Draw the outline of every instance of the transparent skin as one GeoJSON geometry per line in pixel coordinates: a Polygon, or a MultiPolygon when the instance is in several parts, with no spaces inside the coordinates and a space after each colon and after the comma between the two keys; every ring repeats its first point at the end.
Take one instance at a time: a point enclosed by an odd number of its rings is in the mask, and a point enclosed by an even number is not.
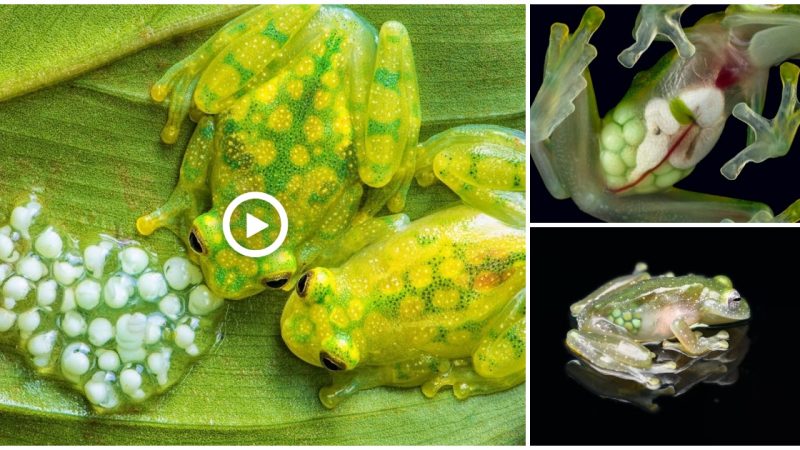
{"type": "Polygon", "coordinates": [[[678,367],[674,361],[654,362],[655,355],[643,344],[661,343],[663,348],[676,350],[691,356],[700,356],[712,351],[728,349],[728,333],[724,330],[707,338],[693,328],[732,323],[750,319],[750,307],[733,287],[730,279],[722,275],[711,278],[693,275],[676,277],[670,273],[652,278],[646,271],[646,266],[640,263],[632,274],[615,279],[602,286],[584,299],[572,305],[570,309],[577,322],[577,328],[568,332],[566,342],[570,350],[601,372],[636,381],[651,389],[657,389],[662,385],[658,374],[676,373],[678,367]]]}
{"type": "MultiPolygon", "coordinates": [[[[221,297],[239,300],[269,288],[290,290],[303,272],[314,265],[337,264],[371,241],[408,221],[404,214],[374,217],[385,205],[393,214],[402,210],[413,175],[445,142],[467,140],[492,146],[515,138],[513,131],[494,127],[465,127],[448,130],[422,144],[418,143],[420,116],[417,76],[408,32],[399,22],[386,22],[378,33],[371,25],[344,7],[328,6],[281,5],[257,7],[226,25],[197,51],[170,69],[150,90],[155,101],[169,100],[169,117],[161,138],[168,143],[175,142],[181,122],[190,114],[198,123],[184,156],[177,187],[165,206],[137,220],[137,228],[145,236],[164,226],[172,230],[190,246],[211,290],[221,297]],[[233,199],[249,191],[265,192],[275,197],[288,212],[288,237],[277,251],[264,257],[250,259],[235,252],[223,237],[222,214],[233,199]]],[[[281,224],[276,210],[260,202],[249,201],[236,208],[231,221],[232,235],[243,247],[261,249],[274,242],[281,224]],[[266,231],[246,237],[246,215],[250,213],[270,225],[266,231]]]]}
{"type": "Polygon", "coordinates": [[[525,173],[526,151],[522,140],[519,146],[495,152],[506,157],[489,156],[486,148],[459,149],[438,154],[425,177],[435,176],[460,195],[465,204],[451,207],[414,221],[357,253],[337,268],[316,267],[303,276],[286,304],[281,320],[281,335],[291,351],[309,364],[329,369],[333,383],[319,391],[320,401],[330,409],[357,392],[378,386],[421,387],[423,394],[432,398],[442,387],[451,386],[457,399],[501,391],[525,382],[525,294],[526,228],[524,222],[524,186],[518,182],[525,173]]]}
{"type": "Polygon", "coordinates": [[[685,31],[678,22],[685,5],[644,5],[635,28],[636,43],[619,55],[620,62],[630,68],[656,37],[667,37],[678,48],[664,56],[654,67],[637,74],[629,90],[617,106],[601,119],[598,113],[588,67],[598,52],[588,41],[605,16],[601,8],[589,7],[573,35],[564,24],[553,24],[546,60],[544,80],[531,109],[532,157],[550,194],[559,199],[572,198],[581,210],[606,221],[716,222],[723,221],[795,221],[800,218],[797,201],[776,217],[765,204],[679,190],[672,185],[685,177],[714,147],[730,114],[751,126],[746,147],[720,169],[727,179],[735,179],[747,162],[759,162],[788,153],[800,121],[796,93],[799,68],[790,62],[780,65],[783,93],[778,113],[771,121],[761,116],[769,67],[800,54],[800,42],[788,37],[800,29],[797,7],[731,6],[724,13],[708,15],[685,31]]]}

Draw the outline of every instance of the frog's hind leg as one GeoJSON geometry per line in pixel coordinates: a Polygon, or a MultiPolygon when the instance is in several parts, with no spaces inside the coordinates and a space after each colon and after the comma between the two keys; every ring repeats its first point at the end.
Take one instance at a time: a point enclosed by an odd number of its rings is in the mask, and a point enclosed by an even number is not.
{"type": "Polygon", "coordinates": [[[424,186],[430,184],[436,179],[440,180],[458,195],[466,203],[516,227],[526,226],[525,211],[525,172],[527,155],[524,135],[519,131],[496,126],[482,125],[468,125],[449,129],[430,138],[421,147],[417,162],[417,181],[424,186]]]}
{"type": "Polygon", "coordinates": [[[599,371],[622,378],[634,380],[651,389],[658,389],[662,382],[653,374],[673,372],[677,367],[674,361],[659,363],[653,363],[654,354],[643,345],[620,333],[613,324],[603,320],[596,322],[593,330],[570,330],[567,335],[566,344],[573,353],[579,356],[599,371]]]}
{"type": "Polygon", "coordinates": [[[417,77],[410,39],[404,26],[397,22],[387,22],[381,27],[366,109],[366,126],[363,130],[363,145],[358,144],[362,137],[356,136],[356,153],[359,164],[359,175],[365,184],[378,190],[370,206],[380,206],[380,202],[385,201],[390,211],[399,212],[404,208],[406,195],[413,177],[421,118],[417,77]]]}
{"type": "Polygon", "coordinates": [[[210,207],[211,199],[207,181],[210,164],[213,154],[214,123],[212,118],[207,116],[199,122],[186,150],[181,167],[178,184],[165,204],[150,214],[140,217],[136,222],[137,230],[143,235],[149,235],[159,228],[167,227],[181,237],[188,236],[188,230],[193,220],[210,207]]]}
{"type": "Polygon", "coordinates": [[[257,7],[227,24],[191,55],[172,67],[151,87],[151,97],[158,102],[162,102],[169,96],[168,120],[161,134],[162,140],[167,143],[175,143],[181,125],[192,107],[208,114],[219,112],[240,94],[249,81],[264,70],[286,44],[318,11],[319,6],[291,5],[276,5],[257,7]]]}
{"type": "Polygon", "coordinates": [[[488,326],[470,360],[454,360],[449,369],[438,374],[422,386],[422,392],[429,397],[434,396],[443,387],[452,386],[455,397],[461,399],[477,395],[488,394],[509,389],[525,381],[525,353],[526,342],[525,319],[525,290],[516,294],[499,314],[496,321],[488,326]]]}

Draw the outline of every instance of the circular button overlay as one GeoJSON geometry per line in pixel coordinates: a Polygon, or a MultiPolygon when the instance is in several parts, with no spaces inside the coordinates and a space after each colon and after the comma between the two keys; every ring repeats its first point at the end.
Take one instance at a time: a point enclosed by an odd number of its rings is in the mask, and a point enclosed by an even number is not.
{"type": "MultiPolygon", "coordinates": [[[[261,192],[249,192],[236,197],[228,206],[223,215],[222,225],[224,237],[233,250],[244,256],[256,258],[266,256],[272,253],[282,245],[287,236],[288,230],[288,217],[286,211],[279,201],[274,197],[268,194],[261,192]],[[230,227],[230,222],[234,210],[244,202],[249,200],[260,200],[268,203],[277,211],[281,221],[278,237],[273,243],[262,249],[249,249],[243,246],[236,241],[233,236],[230,227]]],[[[252,220],[258,228],[263,229],[269,226],[262,221],[249,215],[247,222],[249,229],[252,220]]],[[[252,235],[248,229],[247,236],[252,235]]]]}

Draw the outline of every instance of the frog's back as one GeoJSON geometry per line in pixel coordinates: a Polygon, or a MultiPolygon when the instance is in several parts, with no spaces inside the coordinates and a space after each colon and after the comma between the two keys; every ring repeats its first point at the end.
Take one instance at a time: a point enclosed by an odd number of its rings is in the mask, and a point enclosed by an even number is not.
{"type": "Polygon", "coordinates": [[[367,248],[341,268],[341,275],[353,292],[353,298],[364,300],[363,332],[367,342],[376,343],[384,357],[418,350],[444,357],[467,357],[497,314],[525,284],[525,234],[467,206],[458,206],[416,221],[407,229],[377,245],[367,248]]]}
{"type": "Polygon", "coordinates": [[[341,30],[334,28],[321,32],[292,64],[241,97],[219,118],[216,136],[217,158],[215,181],[220,189],[215,189],[215,204],[228,202],[243,192],[258,191],[270,193],[287,204],[325,203],[338,193],[340,187],[354,180],[358,175],[352,146],[353,136],[348,99],[349,84],[346,78],[345,56],[349,43],[341,30]]]}

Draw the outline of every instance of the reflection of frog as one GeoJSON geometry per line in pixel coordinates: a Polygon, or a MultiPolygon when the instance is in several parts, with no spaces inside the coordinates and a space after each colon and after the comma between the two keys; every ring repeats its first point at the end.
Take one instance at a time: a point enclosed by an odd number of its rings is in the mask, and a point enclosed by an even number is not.
{"type": "MultiPolygon", "coordinates": [[[[137,230],[146,235],[163,226],[169,227],[186,241],[203,271],[209,287],[218,295],[236,300],[270,288],[290,290],[303,272],[313,265],[337,264],[370,241],[408,220],[403,215],[372,219],[385,204],[392,213],[404,209],[405,196],[419,163],[442,142],[481,141],[489,147],[518,137],[494,127],[455,128],[418,145],[420,114],[416,73],[409,36],[398,22],[385,22],[378,36],[372,26],[344,7],[287,5],[258,7],[228,24],[193,54],[170,69],[152,88],[152,97],[160,102],[169,96],[169,119],[161,136],[165,142],[174,142],[181,122],[191,112],[201,118],[186,151],[177,188],[164,206],[137,221],[137,230]],[[223,238],[221,215],[236,196],[252,191],[266,192],[281,202],[288,216],[288,234],[281,248],[267,256],[253,259],[236,253],[223,238]]],[[[274,241],[281,227],[277,210],[249,201],[236,208],[231,221],[232,236],[246,248],[261,249],[274,241]],[[247,213],[271,225],[263,232],[246,237],[247,213]]]]}
{"type": "Polygon", "coordinates": [[[785,87],[777,117],[770,122],[759,115],[763,107],[769,67],[800,53],[800,42],[793,37],[800,29],[797,8],[737,5],[729,7],[724,14],[708,15],[684,33],[678,20],[683,7],[647,5],[642,8],[636,28],[637,43],[619,57],[629,68],[657,34],[668,36],[679,49],[664,56],[653,68],[638,74],[620,103],[600,119],[587,66],[598,53],[588,41],[603,19],[603,11],[596,7],[588,8],[578,29],[571,36],[564,24],[554,24],[546,59],[544,79],[531,110],[532,156],[550,194],[559,199],[572,198],[580,209],[601,219],[611,221],[768,221],[796,221],[800,216],[799,202],[776,218],[765,204],[684,191],[671,187],[686,176],[712,150],[730,114],[752,126],[747,147],[722,167],[722,175],[734,180],[746,164],[784,155],[789,149],[800,121],[796,106],[797,65],[783,63],[780,72],[785,87]]]}
{"type": "Polygon", "coordinates": [[[634,381],[622,379],[604,374],[578,360],[570,360],[565,368],[568,375],[589,391],[600,397],[633,404],[649,412],[658,412],[659,406],[653,401],[662,396],[678,397],[699,384],[714,384],[722,386],[734,384],[738,379],[738,368],[750,348],[747,336],[747,325],[729,328],[730,337],[728,350],[713,353],[697,358],[691,357],[665,349],[655,349],[657,361],[673,360],[677,365],[674,373],[656,374],[663,387],[656,389],[650,389],[634,381]]]}
{"type": "Polygon", "coordinates": [[[525,146],[494,150],[502,157],[494,164],[486,147],[478,146],[466,151],[456,150],[439,152],[431,165],[436,176],[460,195],[467,205],[455,206],[424,217],[359,252],[338,268],[314,268],[302,277],[286,305],[281,320],[281,334],[291,351],[308,363],[329,369],[334,383],[319,392],[324,406],[333,407],[358,391],[378,386],[422,387],[424,395],[431,397],[443,386],[452,386],[457,398],[505,390],[525,381],[525,263],[524,186],[518,182],[525,172],[525,146]]]}
{"type": "Polygon", "coordinates": [[[691,275],[676,277],[671,274],[651,278],[641,263],[632,275],[623,276],[609,282],[582,300],[572,305],[570,310],[577,321],[578,327],[568,332],[566,342],[569,349],[599,370],[624,378],[632,379],[652,389],[660,388],[661,382],[654,374],[675,372],[677,366],[674,361],[653,362],[654,354],[642,344],[663,342],[661,346],[695,356],[728,348],[728,334],[724,330],[711,337],[706,337],[692,328],[730,323],[748,319],[750,315],[749,305],[732,286],[728,278],[720,275],[713,278],[691,275]],[[677,343],[668,340],[676,337],[677,343]]]}

